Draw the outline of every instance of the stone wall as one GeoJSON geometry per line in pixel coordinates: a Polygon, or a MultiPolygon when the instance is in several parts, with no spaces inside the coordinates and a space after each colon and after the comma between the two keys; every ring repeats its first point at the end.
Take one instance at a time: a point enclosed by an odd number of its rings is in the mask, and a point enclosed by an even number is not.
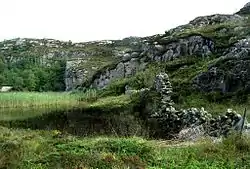
{"type": "MultiPolygon", "coordinates": [[[[168,75],[166,73],[162,73],[157,75],[155,81],[155,85],[154,90],[159,93],[160,93],[161,97],[161,101],[158,105],[158,109],[154,112],[152,114],[149,118],[152,121],[156,121],[158,130],[155,136],[165,137],[168,138],[177,137],[180,132],[184,132],[182,130],[190,128],[201,128],[204,130],[200,132],[207,136],[217,137],[228,134],[232,130],[239,130],[242,122],[243,117],[236,112],[230,109],[223,115],[216,117],[204,110],[204,108],[199,109],[197,108],[193,108],[177,110],[174,103],[171,99],[172,89],[169,79],[168,75]]],[[[250,125],[246,120],[244,127],[244,131],[250,131],[250,125]]]]}

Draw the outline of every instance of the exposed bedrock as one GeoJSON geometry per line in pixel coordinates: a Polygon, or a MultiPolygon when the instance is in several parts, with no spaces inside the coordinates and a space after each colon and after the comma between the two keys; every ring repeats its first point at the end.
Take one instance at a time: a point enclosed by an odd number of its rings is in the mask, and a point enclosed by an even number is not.
{"type": "Polygon", "coordinates": [[[201,91],[208,92],[215,91],[219,91],[224,93],[229,92],[236,92],[237,90],[241,90],[250,91],[250,38],[246,38],[241,40],[235,44],[230,48],[228,53],[223,56],[219,57],[215,62],[210,65],[208,71],[204,72],[200,74],[194,79],[193,84],[195,88],[201,91]]]}
{"type": "Polygon", "coordinates": [[[164,62],[171,61],[178,58],[185,57],[192,55],[203,57],[207,57],[214,52],[214,43],[210,40],[201,36],[192,36],[184,39],[180,39],[176,41],[164,44],[164,38],[159,45],[158,41],[146,47],[141,51],[128,52],[124,54],[122,59],[123,61],[118,63],[114,68],[108,68],[104,70],[94,78],[92,85],[97,88],[102,88],[108,85],[112,79],[129,77],[134,76],[136,72],[141,71],[145,69],[148,63],[153,62],[164,62]]]}

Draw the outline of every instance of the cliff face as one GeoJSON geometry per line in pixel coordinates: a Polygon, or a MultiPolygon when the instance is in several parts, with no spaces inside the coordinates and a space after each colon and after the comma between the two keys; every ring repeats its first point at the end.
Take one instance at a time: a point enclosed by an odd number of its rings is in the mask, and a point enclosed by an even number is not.
{"type": "MultiPolygon", "coordinates": [[[[200,61],[204,61],[204,65],[202,69],[192,73],[192,78],[188,79],[188,82],[191,87],[200,91],[210,92],[211,91],[234,92],[240,89],[249,91],[250,83],[250,52],[250,27],[248,15],[250,16],[249,4],[248,4],[235,14],[229,15],[222,15],[218,14],[209,16],[204,16],[198,17],[186,24],[170,30],[162,34],[142,38],[132,37],[126,38],[122,40],[101,41],[81,43],[62,42],[50,39],[16,39],[4,41],[0,43],[0,54],[4,64],[13,63],[17,63],[27,56],[36,57],[36,63],[49,66],[56,61],[60,60],[65,62],[65,66],[63,70],[65,87],[67,91],[85,87],[104,88],[115,80],[118,79],[130,78],[134,76],[139,72],[143,72],[156,63],[159,64],[168,64],[180,60],[187,60],[194,57],[200,61]]],[[[183,65],[177,68],[177,71],[185,71],[189,65],[183,65]]]]}

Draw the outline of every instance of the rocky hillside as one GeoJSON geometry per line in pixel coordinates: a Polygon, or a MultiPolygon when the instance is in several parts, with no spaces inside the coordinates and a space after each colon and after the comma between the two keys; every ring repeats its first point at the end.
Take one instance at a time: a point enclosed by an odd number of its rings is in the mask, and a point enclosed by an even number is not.
{"type": "MultiPolygon", "coordinates": [[[[57,73],[54,77],[57,77],[58,71],[63,77],[57,81],[57,89],[70,91],[69,90],[89,88],[89,87],[101,89],[119,82],[120,87],[124,92],[128,89],[136,89],[150,86],[151,74],[155,75],[157,72],[164,71],[169,74],[175,90],[181,91],[190,89],[191,90],[195,89],[201,92],[214,92],[218,91],[223,93],[250,92],[250,43],[250,17],[250,11],[249,4],[246,4],[240,11],[235,14],[230,15],[214,14],[216,15],[198,17],[186,24],[167,31],[163,34],[140,38],[136,37],[131,37],[120,40],[101,41],[81,43],[64,42],[50,39],[16,39],[0,42],[0,68],[3,67],[0,71],[3,75],[2,80],[2,85],[15,85],[14,81],[9,80],[7,72],[15,67],[22,69],[23,60],[27,59],[36,65],[43,65],[42,69],[49,68],[48,73],[54,70],[49,69],[56,63],[60,61],[60,68],[56,69],[57,73]],[[141,74],[145,75],[143,80],[141,74]]],[[[40,75],[36,74],[34,76],[40,79],[40,75]]],[[[30,90],[36,90],[39,88],[35,87],[30,90]]],[[[25,88],[25,83],[21,85],[25,88]]]]}
{"type": "MultiPolygon", "coordinates": [[[[61,67],[59,74],[63,75],[63,81],[58,82],[65,85],[63,90],[71,90],[89,83],[89,81],[97,72],[105,67],[110,66],[119,62],[126,51],[136,50],[141,44],[142,38],[130,37],[122,40],[110,41],[104,41],[81,43],[64,42],[52,39],[13,39],[0,42],[0,67],[5,80],[3,80],[2,85],[18,85],[9,79],[8,78],[8,71],[18,68],[22,70],[33,65],[32,68],[37,66],[41,69],[50,69],[50,71],[55,71],[52,68],[59,66],[61,67]],[[59,65],[56,65],[57,62],[63,63],[59,65]]],[[[39,80],[42,77],[37,76],[39,80]]],[[[48,72],[44,73],[48,75],[48,72]]]]}

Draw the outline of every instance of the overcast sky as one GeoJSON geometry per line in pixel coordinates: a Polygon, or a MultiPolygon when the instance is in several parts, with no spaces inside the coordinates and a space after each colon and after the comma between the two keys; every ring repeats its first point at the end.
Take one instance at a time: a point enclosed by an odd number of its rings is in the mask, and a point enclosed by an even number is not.
{"type": "Polygon", "coordinates": [[[191,20],[198,16],[208,15],[218,13],[227,14],[231,14],[236,12],[246,4],[250,0],[0,0],[0,40],[9,39],[20,37],[23,38],[50,38],[68,41],[81,42],[94,40],[115,39],[119,39],[130,36],[147,36],[164,33],[165,30],[187,23],[191,20]]]}

